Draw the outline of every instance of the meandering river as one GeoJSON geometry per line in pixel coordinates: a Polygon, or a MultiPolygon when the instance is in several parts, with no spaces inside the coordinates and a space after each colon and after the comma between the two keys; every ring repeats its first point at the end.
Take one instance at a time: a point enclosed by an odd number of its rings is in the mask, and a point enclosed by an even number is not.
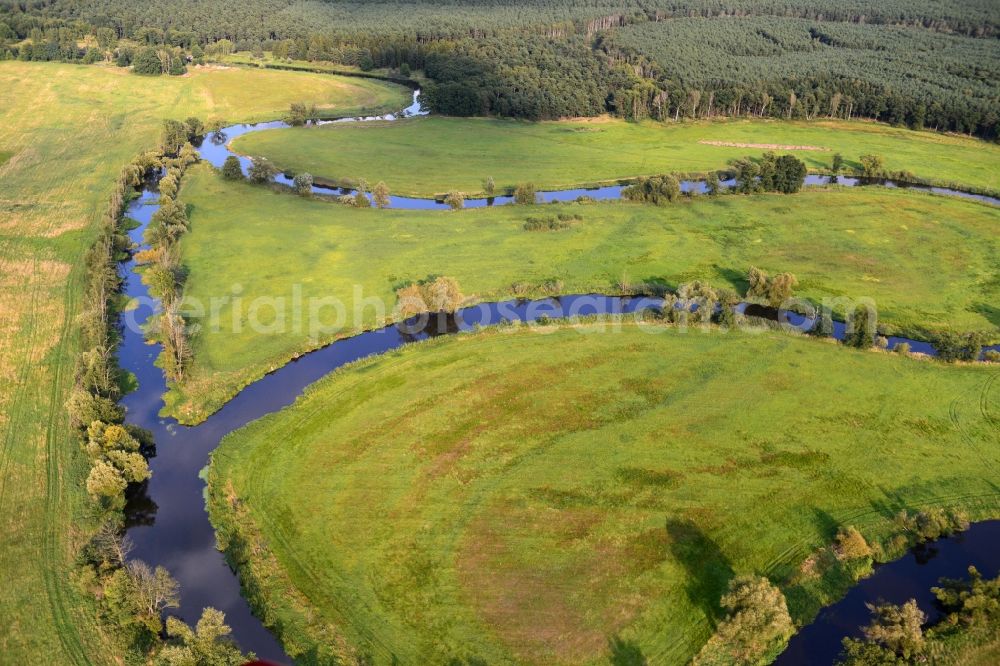
{"type": "MultiPolygon", "coordinates": [[[[245,174],[250,165],[250,158],[234,152],[228,146],[233,139],[249,133],[291,127],[283,121],[273,121],[264,123],[232,125],[210,135],[200,148],[201,158],[220,169],[228,156],[237,156],[245,174]]],[[[846,187],[863,186],[881,186],[891,188],[905,188],[976,200],[1000,206],[1000,198],[948,188],[906,183],[889,179],[869,179],[843,176],[807,175],[804,182],[807,187],[838,185],[846,187]]],[[[619,184],[590,188],[577,188],[538,192],[539,200],[546,203],[556,201],[573,201],[581,197],[588,197],[594,200],[617,200],[622,198],[622,190],[628,185],[619,184]]],[[[396,114],[315,121],[315,125],[350,123],[373,121],[393,121],[399,119],[427,115],[419,100],[420,90],[413,92],[413,104],[396,114]]],[[[389,207],[404,209],[448,209],[447,205],[441,199],[393,196],[389,196],[389,207]]],[[[490,198],[465,199],[463,207],[474,208],[514,203],[511,195],[499,195],[490,198]]],[[[324,195],[339,194],[353,194],[355,190],[315,184],[311,190],[316,194],[324,195]]],[[[683,180],[680,187],[683,192],[697,191],[704,194],[708,189],[703,180],[683,180]]],[[[278,183],[291,187],[294,183],[288,175],[278,174],[275,179],[278,183]]],[[[735,180],[720,181],[721,187],[732,188],[737,184],[735,180]]],[[[318,177],[329,174],[312,174],[318,177]]]]}
{"type": "MultiPolygon", "coordinates": [[[[435,335],[452,334],[508,320],[532,321],[542,317],[597,314],[636,314],[658,310],[663,302],[658,298],[579,295],[533,301],[509,301],[472,306],[453,315],[432,317],[429,324],[421,327],[413,320],[342,340],[302,356],[250,385],[200,425],[185,428],[172,419],[159,417],[166,386],[164,375],[154,363],[161,349],[158,344],[147,344],[141,331],[154,311],[147,288],[141,282],[133,259],[122,265],[126,294],[141,305],[121,315],[125,321],[119,353],[120,366],[137,377],[139,389],[123,398],[128,421],[153,432],[158,453],[149,461],[153,477],[129,497],[127,530],[136,547],[131,556],[169,569],[181,585],[181,606],[173,612],[189,623],[195,623],[203,607],[211,606],[223,611],[240,646],[274,662],[289,661],[277,640],[253,614],[241,595],[239,582],[216,547],[214,532],[204,507],[205,484],[199,474],[223,436],[252,421],[291,404],[308,385],[347,363],[435,335]]],[[[127,215],[140,223],[129,235],[136,246],[143,246],[143,234],[159,202],[153,182],[128,207],[127,215]]],[[[890,579],[908,598],[926,593],[926,576],[890,579]]],[[[989,528],[990,557],[983,558],[984,571],[995,571],[1000,559],[1000,529],[989,528]]],[[[207,141],[202,148],[203,157],[218,166],[228,153],[224,146],[207,141]]],[[[863,585],[875,585],[902,565],[894,563],[883,566],[863,585]]],[[[435,205],[431,200],[394,198],[393,206],[423,208],[435,205]]],[[[796,639],[809,654],[815,654],[809,627],[796,639]]],[[[416,92],[413,106],[392,118],[422,113],[416,92]]],[[[583,193],[594,197],[594,191],[545,194],[548,200],[560,195],[571,199],[583,193]]],[[[908,341],[915,351],[934,352],[927,343],[908,341]]],[[[612,199],[620,195],[620,187],[600,189],[612,199]]],[[[828,632],[815,645],[826,646],[828,632]]],[[[268,123],[252,127],[259,129],[282,124],[268,123]]],[[[852,627],[865,620],[851,616],[852,627]]],[[[842,337],[844,328],[838,324],[835,334],[842,337]]],[[[906,340],[893,337],[891,345],[906,340]]],[[[970,535],[984,530],[976,525],[970,535]]],[[[366,119],[348,119],[340,122],[358,122],[366,119]]]]}

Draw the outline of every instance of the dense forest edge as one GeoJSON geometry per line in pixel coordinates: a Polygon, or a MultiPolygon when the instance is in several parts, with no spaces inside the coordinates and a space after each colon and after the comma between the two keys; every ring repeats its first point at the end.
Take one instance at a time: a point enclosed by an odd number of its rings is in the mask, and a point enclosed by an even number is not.
{"type": "Polygon", "coordinates": [[[996,46],[999,20],[988,2],[889,2],[874,8],[858,3],[815,0],[795,9],[778,2],[703,1],[677,2],[526,2],[504,7],[486,3],[417,2],[404,10],[391,3],[296,3],[268,0],[237,4],[220,0],[194,4],[177,1],[135,8],[123,2],[58,0],[46,3],[0,3],[0,58],[115,63],[144,75],[183,74],[188,66],[226,59],[236,52],[248,52],[255,62],[332,64],[406,81],[421,72],[425,103],[437,113],[462,116],[481,115],[540,119],[611,114],[631,120],[735,117],[872,119],[903,126],[997,137],[1000,103],[1000,55],[996,46]]]}

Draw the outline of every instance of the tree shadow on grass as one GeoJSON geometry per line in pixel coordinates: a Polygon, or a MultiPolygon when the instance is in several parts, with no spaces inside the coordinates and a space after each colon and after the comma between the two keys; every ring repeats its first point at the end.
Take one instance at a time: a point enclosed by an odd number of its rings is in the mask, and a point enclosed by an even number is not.
{"type": "Polygon", "coordinates": [[[721,616],[721,609],[719,602],[734,574],[730,561],[721,551],[717,543],[690,520],[668,519],[666,525],[669,546],[672,556],[685,568],[687,575],[686,592],[691,603],[701,608],[714,629],[721,616]]]}
{"type": "Polygon", "coordinates": [[[739,270],[729,267],[725,267],[714,263],[712,268],[721,278],[728,282],[730,286],[740,294],[744,294],[749,286],[747,276],[747,270],[739,270]]]}
{"type": "Polygon", "coordinates": [[[612,636],[609,640],[609,663],[613,666],[646,666],[648,662],[638,645],[634,642],[625,640],[617,636],[612,636]]]}
{"type": "Polygon", "coordinates": [[[1000,327],[1000,308],[992,304],[985,302],[980,302],[971,306],[971,310],[983,316],[995,326],[1000,327]]]}

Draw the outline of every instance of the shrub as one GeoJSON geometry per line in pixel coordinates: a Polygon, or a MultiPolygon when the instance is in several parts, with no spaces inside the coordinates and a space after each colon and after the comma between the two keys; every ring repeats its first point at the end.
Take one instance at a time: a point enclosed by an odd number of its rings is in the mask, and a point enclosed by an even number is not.
{"type": "Polygon", "coordinates": [[[222,168],[222,176],[228,180],[241,180],[244,178],[241,166],[238,158],[234,155],[231,155],[226,158],[222,168]]]}
{"type": "Polygon", "coordinates": [[[861,558],[871,557],[872,553],[871,548],[861,533],[854,526],[848,526],[845,528],[840,528],[835,538],[834,551],[838,558],[842,560],[863,559],[861,558]]]}
{"type": "Polygon", "coordinates": [[[297,174],[293,179],[293,187],[297,194],[301,196],[311,196],[313,184],[313,176],[307,172],[297,174]]]}
{"type": "Polygon", "coordinates": [[[406,317],[425,312],[454,312],[466,301],[458,283],[454,278],[443,276],[437,276],[404,286],[397,290],[397,310],[400,316],[406,317]]]}
{"type": "Polygon", "coordinates": [[[92,394],[82,388],[76,388],[71,392],[67,407],[73,424],[77,427],[87,427],[94,421],[113,422],[120,422],[124,417],[124,409],[111,399],[92,394]]]}
{"type": "Polygon", "coordinates": [[[530,217],[526,219],[523,228],[528,231],[556,231],[570,227],[572,223],[581,219],[580,215],[570,215],[564,213],[554,217],[530,217]]]}
{"type": "Polygon", "coordinates": [[[278,172],[271,162],[265,158],[256,157],[252,159],[251,165],[248,171],[248,177],[251,182],[258,184],[264,184],[272,181],[274,177],[278,172]]]}
{"type": "Polygon", "coordinates": [[[844,659],[841,663],[856,666],[867,664],[903,664],[916,663],[924,652],[925,642],[922,627],[927,618],[917,605],[915,600],[911,599],[901,606],[886,604],[876,605],[866,604],[873,617],[872,622],[863,629],[864,639],[845,639],[843,643],[844,647],[844,659]]]}
{"type": "Polygon", "coordinates": [[[87,492],[93,499],[108,509],[119,509],[124,507],[124,492],[128,484],[120,471],[110,463],[103,461],[98,461],[92,467],[86,481],[87,492]]]}
{"type": "Polygon", "coordinates": [[[763,300],[774,307],[778,307],[792,297],[794,288],[797,284],[797,279],[792,273],[782,273],[771,277],[763,271],[755,267],[751,266],[748,272],[748,284],[747,297],[752,299],[763,300]]]}
{"type": "Polygon", "coordinates": [[[185,123],[187,130],[187,135],[188,141],[194,141],[205,136],[206,130],[204,123],[198,117],[191,116],[186,119],[185,123]]]}
{"type": "Polygon", "coordinates": [[[681,192],[679,181],[674,175],[667,174],[648,178],[641,178],[634,184],[622,190],[622,195],[626,200],[652,203],[656,205],[661,205],[676,201],[681,192]]]}
{"type": "Polygon", "coordinates": [[[115,62],[116,66],[124,68],[125,67],[129,67],[132,63],[133,57],[133,53],[131,49],[126,47],[119,47],[115,53],[115,62]]]}
{"type": "Polygon", "coordinates": [[[283,118],[284,122],[291,126],[295,127],[304,125],[309,118],[310,113],[305,104],[301,102],[294,102],[290,104],[288,113],[283,118]]]}
{"type": "Polygon", "coordinates": [[[721,185],[718,173],[713,171],[709,173],[706,179],[706,190],[708,195],[715,196],[719,194],[721,185]]]}
{"type": "Polygon", "coordinates": [[[865,177],[874,178],[879,178],[884,177],[885,173],[884,157],[874,154],[860,155],[860,162],[862,166],[862,172],[865,177]]]}
{"type": "Polygon", "coordinates": [[[862,304],[857,307],[849,320],[844,344],[861,349],[869,349],[875,344],[877,333],[877,315],[873,307],[862,304]]]}
{"type": "Polygon", "coordinates": [[[828,307],[821,307],[819,311],[814,325],[809,334],[819,337],[832,337],[834,334],[834,329],[832,317],[832,313],[828,307]]]}
{"type": "Polygon", "coordinates": [[[721,604],[729,613],[719,624],[716,631],[691,663],[703,666],[719,664],[752,664],[765,663],[774,657],[794,631],[784,596],[778,588],[765,578],[752,575],[738,576],[730,582],[728,592],[721,598],[721,604]]]}
{"type": "Polygon", "coordinates": [[[906,355],[910,353],[911,349],[910,343],[902,342],[894,346],[893,351],[897,353],[902,355],[906,355]]]}
{"type": "Polygon", "coordinates": [[[184,75],[187,71],[182,57],[171,57],[169,63],[168,70],[168,74],[174,76],[184,75]]]}
{"type": "Polygon", "coordinates": [[[451,191],[444,197],[444,203],[449,206],[453,210],[457,210],[463,208],[465,198],[463,193],[458,191],[451,191]]]}
{"type": "Polygon", "coordinates": [[[516,188],[513,195],[515,204],[524,205],[534,204],[538,202],[538,195],[536,185],[529,183],[519,184],[516,188]]]}
{"type": "Polygon", "coordinates": [[[384,181],[379,181],[373,189],[372,193],[374,202],[378,208],[382,209],[387,207],[390,203],[390,189],[384,181]]]}
{"type": "Polygon", "coordinates": [[[371,208],[371,202],[365,193],[363,189],[358,189],[353,197],[352,201],[354,206],[358,208],[371,208]]]}
{"type": "Polygon", "coordinates": [[[791,155],[776,156],[773,152],[767,152],[758,160],[749,157],[736,160],[733,164],[736,172],[737,190],[742,193],[769,192],[795,193],[801,189],[807,170],[804,162],[791,155]]]}
{"type": "Polygon", "coordinates": [[[950,331],[939,334],[934,344],[940,358],[946,362],[963,361],[974,361],[978,359],[987,340],[986,334],[979,332],[972,332],[961,335],[950,331]]]}
{"type": "Polygon", "coordinates": [[[955,510],[947,511],[938,507],[928,508],[911,515],[905,511],[900,512],[896,518],[896,524],[903,532],[909,535],[911,541],[920,542],[932,540],[958,532],[963,531],[968,528],[969,522],[967,515],[961,510],[955,510]]]}
{"type": "Polygon", "coordinates": [[[157,50],[153,47],[144,47],[134,57],[132,61],[133,69],[134,73],[142,75],[161,75],[163,72],[163,67],[157,50]]]}
{"type": "Polygon", "coordinates": [[[987,350],[983,356],[985,361],[993,363],[1000,363],[1000,351],[994,350],[987,350]]]}
{"type": "Polygon", "coordinates": [[[728,329],[736,327],[736,316],[735,307],[739,302],[739,296],[734,290],[727,288],[716,289],[716,296],[720,306],[718,310],[714,315],[714,321],[721,327],[728,329]]]}

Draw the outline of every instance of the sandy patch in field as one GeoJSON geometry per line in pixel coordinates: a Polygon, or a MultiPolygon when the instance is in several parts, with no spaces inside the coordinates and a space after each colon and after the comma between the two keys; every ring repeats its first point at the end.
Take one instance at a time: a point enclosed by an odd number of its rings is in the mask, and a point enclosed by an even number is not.
{"type": "Polygon", "coordinates": [[[750,148],[772,150],[783,150],[820,151],[829,152],[829,148],[807,145],[788,145],[782,144],[760,143],[727,142],[721,141],[699,140],[699,144],[723,147],[727,147],[750,148]]]}

